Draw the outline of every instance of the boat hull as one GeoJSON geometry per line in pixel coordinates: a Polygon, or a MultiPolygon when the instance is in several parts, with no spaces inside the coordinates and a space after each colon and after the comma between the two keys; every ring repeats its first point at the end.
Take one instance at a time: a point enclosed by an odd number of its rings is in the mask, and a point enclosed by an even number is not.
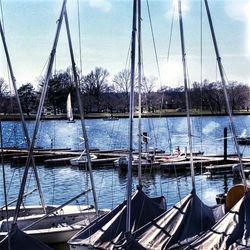
{"type": "MultiPolygon", "coordinates": [[[[27,227],[44,216],[44,214],[28,216],[19,218],[17,222],[18,227],[30,236],[35,238],[47,244],[65,243],[74,235],[80,230],[89,224],[89,223],[97,218],[95,209],[89,209],[85,211],[80,211],[76,212],[71,209],[71,213],[65,210],[59,214],[54,214],[50,215],[46,218],[34,225],[27,229],[27,227]]],[[[9,228],[12,221],[11,217],[8,222],[5,219],[1,223],[0,242],[7,234],[8,223],[9,223],[9,228]]],[[[105,213],[110,210],[99,210],[99,216],[105,213]]],[[[75,210],[75,208],[72,209],[75,210]]]]}

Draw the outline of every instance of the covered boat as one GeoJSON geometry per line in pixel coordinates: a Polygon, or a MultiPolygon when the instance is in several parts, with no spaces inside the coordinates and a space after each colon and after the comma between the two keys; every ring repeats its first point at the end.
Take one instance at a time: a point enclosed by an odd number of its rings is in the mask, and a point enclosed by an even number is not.
{"type": "Polygon", "coordinates": [[[246,249],[250,249],[250,217],[249,213],[250,209],[250,195],[249,190],[245,195],[245,196],[240,199],[233,208],[210,229],[203,234],[199,237],[191,244],[184,249],[246,249]]]}
{"type": "Polygon", "coordinates": [[[131,242],[127,242],[129,249],[169,249],[174,248],[179,249],[183,245],[185,245],[193,241],[195,236],[205,231],[213,226],[224,214],[223,206],[216,206],[210,207],[204,204],[194,192],[192,192],[170,209],[162,214],[158,217],[141,228],[134,233],[131,242]]]}
{"type": "MultiPolygon", "coordinates": [[[[127,200],[122,203],[110,212],[92,223],[77,234],[72,238],[68,242],[72,250],[73,249],[86,249],[90,246],[94,248],[103,249],[113,249],[118,246],[121,241],[125,236],[126,224],[127,200]]],[[[154,219],[165,211],[164,206],[164,197],[154,198],[150,198],[140,189],[135,191],[132,197],[131,204],[131,230],[132,232],[138,229],[154,219]]]]}
{"type": "Polygon", "coordinates": [[[4,240],[0,242],[0,249],[3,250],[10,250],[8,249],[15,250],[24,250],[28,249],[37,250],[52,250],[52,249],[43,243],[31,237],[25,233],[20,230],[17,225],[17,224],[13,223],[12,226],[9,236],[9,240],[6,236],[4,240]],[[10,243],[10,247],[9,245],[10,243]]]}

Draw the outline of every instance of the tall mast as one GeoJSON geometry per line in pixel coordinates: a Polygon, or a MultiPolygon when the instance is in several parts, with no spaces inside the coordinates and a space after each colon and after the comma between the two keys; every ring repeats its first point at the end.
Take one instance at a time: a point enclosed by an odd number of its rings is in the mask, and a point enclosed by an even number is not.
{"type": "Polygon", "coordinates": [[[80,111],[81,123],[83,135],[87,157],[88,165],[88,169],[90,174],[90,178],[92,189],[93,198],[96,210],[97,215],[98,213],[98,208],[96,194],[93,176],[92,169],[89,146],[84,117],[84,110],[82,105],[80,91],[78,74],[77,74],[75,61],[74,58],[73,48],[71,38],[68,19],[67,12],[65,8],[65,13],[64,13],[66,28],[69,46],[72,67],[74,79],[74,82],[76,87],[76,91],[79,108],[80,111]]]}
{"type": "Polygon", "coordinates": [[[220,55],[214,30],[211,16],[209,7],[208,2],[207,0],[204,0],[210,28],[211,33],[215,51],[220,74],[221,80],[223,87],[224,94],[226,103],[227,110],[229,117],[229,124],[231,128],[235,145],[236,151],[239,159],[240,165],[240,169],[243,180],[245,192],[247,191],[247,185],[245,175],[243,168],[242,159],[240,152],[238,143],[236,138],[237,136],[236,131],[233,120],[232,115],[232,111],[230,106],[229,99],[226,87],[226,83],[222,64],[220,55]]]}
{"type": "MultiPolygon", "coordinates": [[[[30,140],[28,132],[27,125],[26,125],[23,113],[19,96],[17,89],[16,80],[14,75],[12,66],[9,54],[5,37],[4,32],[2,26],[1,19],[0,21],[0,31],[4,48],[5,53],[9,71],[12,82],[13,87],[15,92],[17,102],[20,115],[22,126],[25,138],[27,145],[28,149],[30,146],[30,140]]],[[[31,160],[33,169],[34,171],[35,177],[37,184],[38,189],[41,202],[44,211],[46,214],[45,204],[44,200],[40,183],[37,170],[35,164],[33,156],[32,156],[31,160]]]]}
{"type": "Polygon", "coordinates": [[[190,113],[189,100],[188,92],[187,73],[187,68],[186,57],[185,44],[184,37],[183,24],[182,17],[181,0],[178,1],[179,19],[180,30],[181,44],[182,56],[183,72],[184,80],[185,96],[186,108],[187,116],[188,136],[189,145],[190,155],[190,165],[191,169],[192,185],[193,190],[195,193],[195,183],[194,166],[193,161],[192,146],[192,142],[191,123],[190,113]]]}
{"type": "Polygon", "coordinates": [[[58,41],[64,14],[66,8],[66,4],[67,0],[64,0],[63,2],[61,11],[59,19],[57,26],[56,34],[54,40],[53,46],[51,51],[50,58],[46,74],[45,80],[42,91],[39,104],[38,111],[36,117],[35,125],[32,138],[30,144],[28,152],[28,156],[26,162],[26,164],[23,176],[19,193],[16,208],[15,214],[13,222],[14,223],[17,221],[18,215],[20,208],[27,178],[29,168],[31,159],[32,159],[34,147],[38,131],[44,103],[47,91],[48,83],[51,76],[52,69],[53,65],[58,41]]]}
{"type": "Polygon", "coordinates": [[[129,237],[131,229],[130,221],[131,213],[131,204],[132,182],[132,164],[133,142],[133,129],[134,107],[134,89],[135,67],[135,55],[136,37],[137,7],[137,0],[133,0],[133,17],[132,30],[131,51],[131,65],[130,80],[131,84],[130,89],[130,102],[129,123],[129,159],[128,163],[127,180],[127,203],[126,224],[126,233],[127,237],[129,237]]]}
{"type": "Polygon", "coordinates": [[[138,173],[138,177],[139,187],[143,186],[142,185],[142,176],[141,165],[142,145],[142,133],[141,114],[141,95],[142,75],[142,63],[141,58],[142,60],[141,51],[141,0],[138,0],[138,107],[139,111],[138,118],[138,129],[139,137],[138,135],[139,142],[138,140],[139,149],[138,147],[139,153],[139,158],[138,173]]]}

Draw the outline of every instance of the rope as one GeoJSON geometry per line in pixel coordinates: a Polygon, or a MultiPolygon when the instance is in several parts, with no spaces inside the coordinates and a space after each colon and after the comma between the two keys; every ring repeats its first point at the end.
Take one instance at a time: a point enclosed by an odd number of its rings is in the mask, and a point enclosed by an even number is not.
{"type": "Polygon", "coordinates": [[[161,81],[161,77],[159,65],[158,56],[156,48],[156,46],[154,34],[152,22],[151,15],[150,11],[149,4],[148,0],[146,1],[147,5],[148,15],[150,23],[151,32],[153,41],[154,50],[157,66],[158,72],[160,83],[161,81]]]}
{"type": "Polygon", "coordinates": [[[82,77],[82,49],[81,45],[82,43],[81,36],[81,32],[80,17],[80,7],[79,0],[77,0],[77,5],[78,11],[77,9],[78,13],[77,11],[78,15],[78,33],[79,47],[79,51],[80,67],[80,80],[82,77]]]}

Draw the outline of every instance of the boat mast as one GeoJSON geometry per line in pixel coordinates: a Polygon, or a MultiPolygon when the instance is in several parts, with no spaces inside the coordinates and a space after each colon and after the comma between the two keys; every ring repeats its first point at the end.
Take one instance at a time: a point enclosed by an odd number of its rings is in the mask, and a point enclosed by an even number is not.
{"type": "Polygon", "coordinates": [[[237,154],[239,159],[240,165],[240,169],[243,180],[243,181],[245,192],[247,192],[247,185],[245,175],[243,168],[242,159],[238,143],[236,138],[237,136],[232,116],[232,111],[230,105],[229,99],[226,87],[226,82],[224,74],[223,67],[219,51],[215,34],[212,20],[209,7],[208,2],[207,0],[204,0],[207,14],[211,33],[214,47],[216,55],[217,62],[220,74],[222,84],[226,103],[227,110],[229,117],[229,125],[230,125],[233,136],[234,141],[237,154]]]}
{"type": "Polygon", "coordinates": [[[23,176],[16,206],[16,209],[13,221],[14,224],[17,220],[22,200],[22,195],[23,197],[26,182],[29,168],[31,159],[33,155],[33,151],[37,135],[43,107],[47,91],[48,83],[51,76],[52,69],[53,65],[58,41],[64,14],[66,8],[66,4],[67,0],[64,0],[63,2],[61,11],[59,19],[57,25],[56,35],[55,36],[52,48],[48,65],[44,84],[43,86],[39,104],[38,111],[36,117],[34,129],[28,152],[28,156],[26,162],[25,168],[23,176]]]}
{"type": "Polygon", "coordinates": [[[138,0],[138,107],[139,111],[138,118],[138,129],[139,137],[138,135],[139,142],[138,140],[139,150],[139,158],[138,173],[138,177],[139,187],[142,187],[142,175],[141,166],[142,146],[142,134],[141,115],[142,117],[141,110],[141,95],[142,75],[142,67],[141,44],[141,0],[138,0]]]}
{"type": "Polygon", "coordinates": [[[132,30],[131,51],[131,62],[130,83],[130,102],[129,123],[129,157],[128,161],[127,182],[127,203],[126,224],[126,237],[129,238],[131,229],[131,223],[130,219],[131,215],[131,204],[132,182],[132,173],[133,141],[133,129],[134,107],[134,91],[135,69],[135,56],[136,36],[136,32],[137,24],[136,26],[137,18],[137,0],[133,0],[133,17],[132,30]]]}
{"type": "Polygon", "coordinates": [[[88,168],[90,175],[91,186],[92,190],[93,198],[97,215],[98,215],[98,209],[96,193],[95,188],[93,175],[92,171],[92,167],[90,153],[89,147],[88,138],[86,130],[84,114],[84,111],[81,99],[80,91],[78,74],[77,74],[75,61],[74,56],[73,49],[70,32],[68,18],[67,14],[67,10],[65,9],[64,15],[68,40],[69,47],[71,59],[72,68],[73,72],[74,80],[79,108],[81,120],[81,124],[83,135],[85,146],[88,164],[88,168]]]}
{"type": "Polygon", "coordinates": [[[187,116],[188,136],[189,145],[190,155],[190,165],[191,169],[192,185],[193,190],[195,193],[195,183],[194,166],[193,162],[192,143],[191,123],[190,112],[189,99],[188,92],[187,73],[186,53],[185,48],[184,36],[183,25],[182,17],[181,0],[178,1],[179,20],[180,30],[181,44],[182,56],[183,72],[184,80],[185,96],[186,108],[187,116]]]}
{"type": "MultiPolygon", "coordinates": [[[[27,148],[31,147],[30,146],[30,139],[26,123],[25,122],[24,116],[20,100],[19,95],[17,89],[16,80],[14,75],[12,66],[9,54],[5,37],[1,21],[0,19],[0,31],[2,39],[4,49],[8,66],[9,71],[12,82],[12,83],[16,97],[17,102],[21,120],[22,126],[22,127],[27,145],[27,148]]],[[[31,161],[34,172],[38,190],[42,206],[45,213],[46,213],[45,204],[43,195],[39,179],[38,174],[34,160],[33,156],[32,155],[31,161]]]]}

